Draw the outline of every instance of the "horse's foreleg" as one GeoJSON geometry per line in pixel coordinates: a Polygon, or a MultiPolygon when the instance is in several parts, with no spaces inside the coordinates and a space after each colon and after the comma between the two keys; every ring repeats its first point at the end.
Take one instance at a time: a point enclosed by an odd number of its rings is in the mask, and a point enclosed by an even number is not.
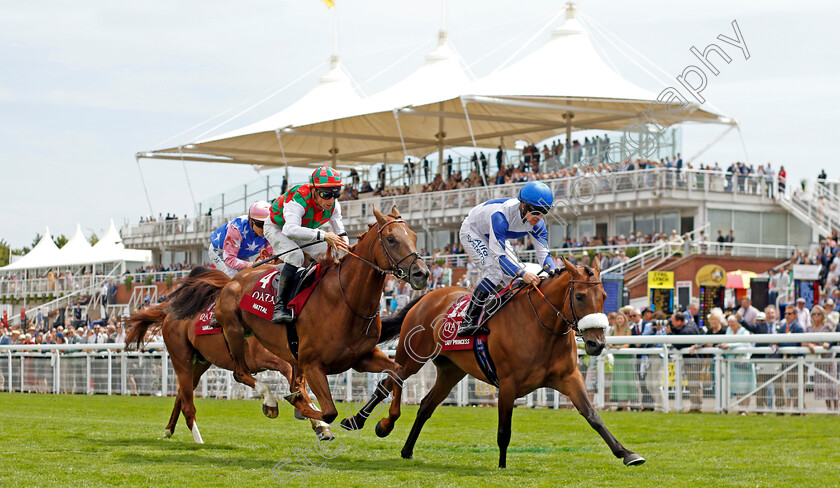
{"type": "Polygon", "coordinates": [[[221,320],[221,315],[216,315],[222,325],[223,333],[227,347],[233,361],[233,376],[236,381],[252,388],[256,389],[255,379],[251,374],[246,361],[245,349],[244,326],[237,320],[221,320]]]}
{"type": "Polygon", "coordinates": [[[394,383],[402,385],[403,379],[403,368],[387,356],[377,347],[368,355],[362,358],[354,365],[354,369],[361,372],[385,372],[388,376],[380,381],[372,396],[366,404],[360,408],[356,414],[349,418],[342,420],[341,426],[348,430],[357,430],[362,428],[369,417],[374,415],[374,408],[382,402],[387,396],[394,383]]]}
{"type": "Polygon", "coordinates": [[[303,367],[305,379],[313,393],[318,399],[322,410],[318,411],[313,409],[307,405],[302,405],[303,401],[302,395],[298,395],[299,400],[297,404],[304,415],[312,419],[319,420],[330,423],[336,418],[338,413],[331,394],[328,380],[323,368],[320,364],[313,364],[303,367]]]}
{"type": "Polygon", "coordinates": [[[169,422],[165,428],[164,433],[164,438],[170,438],[174,433],[175,428],[177,424],[178,419],[181,413],[181,400],[182,392],[181,388],[179,388],[172,413],[169,422]]]}
{"type": "Polygon", "coordinates": [[[581,415],[585,418],[592,428],[599,433],[616,457],[622,458],[625,465],[639,465],[645,462],[644,458],[624,447],[611,433],[607,428],[587,396],[583,376],[578,372],[554,382],[554,385],[549,385],[569,397],[572,402],[581,415]]]}
{"type": "Polygon", "coordinates": [[[444,366],[438,366],[437,371],[437,377],[435,383],[430,391],[422,401],[418,410],[417,416],[407,439],[401,452],[401,456],[406,459],[412,459],[413,455],[413,450],[423,426],[439,404],[448,396],[452,389],[466,374],[466,373],[451,362],[444,366]]]}
{"type": "Polygon", "coordinates": [[[501,383],[498,394],[498,415],[497,438],[497,443],[499,447],[499,468],[506,468],[506,462],[507,450],[511,436],[512,413],[516,397],[516,391],[515,384],[511,384],[501,383]]]}

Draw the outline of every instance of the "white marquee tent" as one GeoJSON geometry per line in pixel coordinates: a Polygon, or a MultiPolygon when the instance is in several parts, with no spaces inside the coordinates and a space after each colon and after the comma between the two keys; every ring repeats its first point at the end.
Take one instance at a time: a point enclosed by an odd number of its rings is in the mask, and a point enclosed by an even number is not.
{"type": "Polygon", "coordinates": [[[657,93],[640,88],[611,69],[594,48],[588,32],[575,18],[575,6],[570,3],[566,10],[566,19],[543,45],[506,68],[470,83],[463,83],[461,69],[446,52],[445,37],[437,50],[416,73],[381,93],[360,101],[348,89],[315,96],[323,83],[291,107],[268,119],[210,140],[147,153],[139,153],[139,157],[253,164],[263,166],[310,166],[332,160],[359,163],[402,161],[404,155],[423,156],[440,149],[443,138],[447,147],[470,145],[495,146],[514,139],[524,139],[535,142],[563,132],[586,129],[619,130],[636,121],[645,119],[645,112],[663,126],[688,121],[707,123],[734,124],[732,120],[696,105],[688,104],[677,114],[668,113],[665,105],[656,103],[657,93]],[[304,100],[312,105],[309,116],[287,117],[304,100]]]}
{"type": "Polygon", "coordinates": [[[75,233],[60,250],[53,241],[48,228],[41,239],[31,251],[10,265],[0,268],[0,272],[36,269],[50,269],[106,263],[114,263],[150,264],[152,260],[152,251],[145,250],[126,249],[112,220],[108,229],[95,245],[91,246],[77,224],[75,233]]]}

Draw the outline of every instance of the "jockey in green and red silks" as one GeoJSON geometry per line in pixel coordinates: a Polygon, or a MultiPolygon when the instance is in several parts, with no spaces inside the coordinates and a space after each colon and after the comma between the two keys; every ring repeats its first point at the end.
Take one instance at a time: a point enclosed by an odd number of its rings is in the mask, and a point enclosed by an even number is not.
{"type": "Polygon", "coordinates": [[[278,281],[273,322],[286,322],[292,320],[293,316],[286,308],[289,297],[291,279],[305,260],[300,245],[315,243],[307,247],[307,253],[317,258],[325,254],[329,246],[338,247],[349,242],[342,222],[340,205],[338,201],[342,185],[340,173],[325,165],[313,171],[309,183],[295,186],[272,202],[270,216],[265,225],[265,236],[276,253],[284,253],[281,259],[285,262],[277,266],[278,272],[274,279],[278,281]],[[319,229],[328,222],[331,230],[327,231],[319,229]]]}

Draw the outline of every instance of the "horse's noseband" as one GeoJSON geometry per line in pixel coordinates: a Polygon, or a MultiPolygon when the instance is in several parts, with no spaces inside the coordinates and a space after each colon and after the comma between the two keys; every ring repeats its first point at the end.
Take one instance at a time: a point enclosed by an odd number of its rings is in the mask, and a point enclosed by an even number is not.
{"type": "Polygon", "coordinates": [[[421,259],[420,255],[416,251],[408,254],[399,260],[395,260],[387,249],[382,238],[382,231],[389,225],[395,223],[405,223],[404,219],[395,219],[380,226],[377,232],[379,241],[383,251],[387,258],[390,265],[389,269],[385,270],[380,269],[381,272],[390,274],[399,280],[404,281],[408,281],[408,272],[404,269],[400,267],[400,264],[407,259],[412,258],[406,269],[410,270],[418,259],[421,259]]]}
{"type": "Polygon", "coordinates": [[[561,317],[570,328],[564,333],[558,333],[551,330],[542,323],[530,298],[530,289],[527,295],[530,304],[537,318],[539,325],[553,335],[565,335],[574,330],[577,335],[581,334],[578,325],[580,319],[578,318],[571,295],[575,284],[579,283],[587,285],[600,285],[602,281],[577,280],[571,279],[566,293],[565,300],[569,303],[573,320],[569,320],[562,312],[562,306],[559,310],[545,295],[539,292],[544,301],[555,311],[556,317],[561,317]]]}

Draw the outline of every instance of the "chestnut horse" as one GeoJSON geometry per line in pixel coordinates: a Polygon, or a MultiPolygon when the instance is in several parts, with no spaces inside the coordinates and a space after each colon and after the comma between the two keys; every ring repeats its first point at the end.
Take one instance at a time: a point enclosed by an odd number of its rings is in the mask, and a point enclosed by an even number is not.
{"type": "MultiPolygon", "coordinates": [[[[568,396],[579,412],[606,442],[616,457],[622,458],[626,465],[641,465],[645,459],[621,445],[605,426],[587,396],[583,377],[577,366],[577,350],[574,331],[583,336],[587,355],[598,356],[604,348],[607,319],[602,310],[606,294],[600,279],[599,260],[595,258],[593,267],[578,268],[563,258],[565,269],[555,272],[535,289],[531,286],[524,288],[489,320],[487,326],[491,330],[487,346],[497,367],[498,389],[498,425],[497,442],[500,450],[499,467],[504,468],[511,434],[511,418],[515,400],[541,387],[550,387],[568,396]]],[[[429,293],[409,304],[392,319],[384,320],[383,339],[400,334],[395,360],[403,367],[401,376],[386,377],[380,384],[367,404],[354,416],[341,422],[345,428],[362,428],[366,419],[373,414],[374,407],[393,389],[393,399],[388,416],[379,421],[375,430],[380,438],[390,434],[399,415],[403,380],[416,373],[428,359],[433,359],[437,369],[436,383],[420,404],[416,419],[401,453],[403,458],[411,459],[416,441],[424,424],[457,383],[467,374],[489,383],[479,366],[472,350],[441,351],[441,332],[447,340],[455,335],[451,327],[443,327],[445,316],[452,303],[469,291],[460,287],[447,287],[429,293]]]]}
{"type": "Polygon", "coordinates": [[[331,395],[327,375],[342,373],[352,368],[360,372],[400,371],[399,366],[379,349],[381,322],[378,312],[386,274],[405,280],[415,289],[425,289],[430,271],[416,251],[416,235],[401,218],[395,205],[387,217],[373,207],[376,223],[370,225],[347,254],[337,262],[322,261],[326,269],[303,310],[295,320],[299,341],[298,357],[294,356],[289,347],[285,324],[276,324],[240,309],[238,305],[243,295],[249,294],[257,283],[273,267],[264,266],[242,271],[222,289],[216,308],[216,316],[223,329],[234,363],[234,379],[259,391],[262,386],[249,372],[242,351],[245,328],[249,329],[266,348],[302,371],[311,390],[318,399],[322,412],[307,402],[295,391],[286,398],[306,417],[331,423],[338,413],[331,395]]]}
{"type": "MultiPolygon", "coordinates": [[[[191,309],[203,310],[209,303],[217,298],[220,284],[226,284],[230,279],[221,271],[198,266],[181,282],[179,288],[162,303],[133,314],[127,321],[129,329],[125,340],[128,347],[142,347],[147,331],[151,328],[161,328],[168,353],[179,382],[178,392],[170,419],[164,431],[164,437],[172,437],[181,411],[196,443],[204,443],[195,421],[194,390],[206,370],[212,365],[232,371],[233,363],[222,334],[195,335],[195,323],[200,312],[181,317],[180,315],[191,309]],[[198,353],[205,361],[194,361],[198,353]]],[[[249,370],[255,373],[266,370],[279,371],[289,382],[291,390],[301,389],[305,394],[302,376],[294,373],[291,365],[267,351],[255,338],[247,340],[246,359],[249,370]]],[[[277,400],[269,393],[269,397],[264,399],[263,411],[268,418],[276,418],[278,414],[277,400]]],[[[328,424],[311,421],[312,427],[319,439],[329,439],[333,437],[328,424]]]]}

